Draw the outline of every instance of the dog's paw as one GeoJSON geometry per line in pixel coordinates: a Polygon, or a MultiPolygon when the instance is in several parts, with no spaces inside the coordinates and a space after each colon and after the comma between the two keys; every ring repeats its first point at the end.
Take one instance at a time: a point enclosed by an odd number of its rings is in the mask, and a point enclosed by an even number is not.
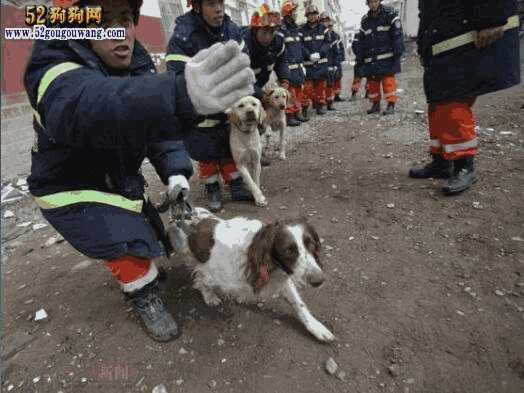
{"type": "Polygon", "coordinates": [[[314,320],[309,323],[307,327],[308,331],[320,341],[325,342],[332,342],[335,338],[335,337],[322,323],[317,320],[314,320]]]}
{"type": "Polygon", "coordinates": [[[207,294],[203,294],[204,302],[210,307],[216,307],[223,303],[222,302],[222,301],[216,294],[212,293],[205,293],[207,294]]]}
{"type": "Polygon", "coordinates": [[[260,196],[256,201],[256,206],[261,207],[266,207],[268,204],[267,200],[264,196],[260,196]]]}

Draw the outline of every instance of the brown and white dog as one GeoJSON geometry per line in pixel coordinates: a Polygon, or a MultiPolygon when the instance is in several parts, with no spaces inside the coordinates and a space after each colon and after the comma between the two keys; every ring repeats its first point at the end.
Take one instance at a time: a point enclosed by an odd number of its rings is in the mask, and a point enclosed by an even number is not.
{"type": "Polygon", "coordinates": [[[270,224],[265,224],[258,220],[239,217],[227,220],[221,219],[204,209],[196,207],[194,217],[183,230],[175,225],[170,228],[169,235],[178,255],[182,255],[193,273],[193,287],[200,291],[206,304],[214,307],[222,302],[219,296],[226,296],[241,302],[256,302],[282,295],[293,308],[298,318],[310,333],[320,341],[327,342],[334,340],[334,335],[319,321],[310,312],[301,298],[297,288],[307,285],[317,287],[323,283],[325,278],[320,261],[320,244],[319,237],[313,226],[303,219],[292,221],[280,221],[270,224]]]}
{"type": "Polygon", "coordinates": [[[270,87],[265,90],[266,95],[266,99],[264,100],[264,104],[267,117],[264,123],[265,128],[262,132],[266,139],[265,149],[268,149],[270,142],[271,134],[268,129],[269,127],[272,132],[279,132],[279,159],[286,160],[286,142],[285,138],[286,120],[285,108],[288,106],[290,95],[288,91],[281,87],[270,87]]]}
{"type": "Polygon", "coordinates": [[[247,188],[253,196],[257,206],[262,207],[267,205],[267,201],[260,188],[261,161],[262,149],[259,128],[265,121],[266,115],[261,103],[257,98],[249,96],[242,98],[227,111],[231,127],[230,136],[230,145],[232,156],[239,172],[247,188]]]}

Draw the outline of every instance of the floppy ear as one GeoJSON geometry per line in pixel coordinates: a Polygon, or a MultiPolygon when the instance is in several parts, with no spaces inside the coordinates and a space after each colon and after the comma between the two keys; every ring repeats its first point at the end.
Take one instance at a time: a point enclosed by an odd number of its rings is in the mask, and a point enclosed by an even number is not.
{"type": "Polygon", "coordinates": [[[289,107],[291,98],[291,95],[289,91],[287,89],[286,92],[286,108],[289,107]]]}
{"type": "Polygon", "coordinates": [[[239,117],[237,113],[232,110],[228,113],[228,119],[230,123],[238,127],[239,126],[241,122],[239,117]]]}
{"type": "Polygon", "coordinates": [[[267,116],[265,111],[262,105],[259,105],[258,109],[259,113],[258,119],[258,123],[260,126],[264,126],[266,122],[267,116]]]}
{"type": "Polygon", "coordinates": [[[272,252],[274,240],[280,224],[277,221],[276,223],[264,226],[254,237],[248,250],[246,270],[247,268],[247,276],[250,283],[253,287],[255,293],[260,291],[262,287],[268,283],[271,273],[274,269],[274,265],[272,261],[272,252]]]}

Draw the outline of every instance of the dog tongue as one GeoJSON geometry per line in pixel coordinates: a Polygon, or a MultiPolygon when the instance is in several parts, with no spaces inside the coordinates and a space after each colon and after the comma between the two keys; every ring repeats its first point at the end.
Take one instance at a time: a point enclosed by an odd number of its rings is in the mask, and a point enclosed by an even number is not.
{"type": "Polygon", "coordinates": [[[260,277],[257,282],[256,287],[258,289],[259,289],[266,284],[269,280],[269,275],[268,266],[266,265],[262,265],[260,268],[259,273],[260,271],[260,277]]]}

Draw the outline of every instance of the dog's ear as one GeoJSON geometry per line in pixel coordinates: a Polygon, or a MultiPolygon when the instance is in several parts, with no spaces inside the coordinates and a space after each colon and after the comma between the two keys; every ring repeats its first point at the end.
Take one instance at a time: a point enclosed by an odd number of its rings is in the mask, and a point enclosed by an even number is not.
{"type": "Polygon", "coordinates": [[[265,127],[266,123],[267,115],[262,105],[259,105],[259,110],[258,123],[260,127],[265,127]]]}
{"type": "Polygon", "coordinates": [[[291,96],[290,92],[288,90],[284,90],[286,91],[286,108],[288,108],[290,104],[291,96]]]}
{"type": "Polygon", "coordinates": [[[255,235],[248,250],[247,261],[247,273],[248,279],[253,288],[255,293],[260,291],[268,282],[270,277],[271,272],[275,269],[274,264],[272,261],[272,251],[275,238],[281,224],[277,223],[266,225],[255,235]]]}
{"type": "Polygon", "coordinates": [[[230,112],[229,110],[228,117],[229,123],[234,125],[238,127],[239,126],[241,122],[239,117],[237,113],[232,110],[230,112]]]}

